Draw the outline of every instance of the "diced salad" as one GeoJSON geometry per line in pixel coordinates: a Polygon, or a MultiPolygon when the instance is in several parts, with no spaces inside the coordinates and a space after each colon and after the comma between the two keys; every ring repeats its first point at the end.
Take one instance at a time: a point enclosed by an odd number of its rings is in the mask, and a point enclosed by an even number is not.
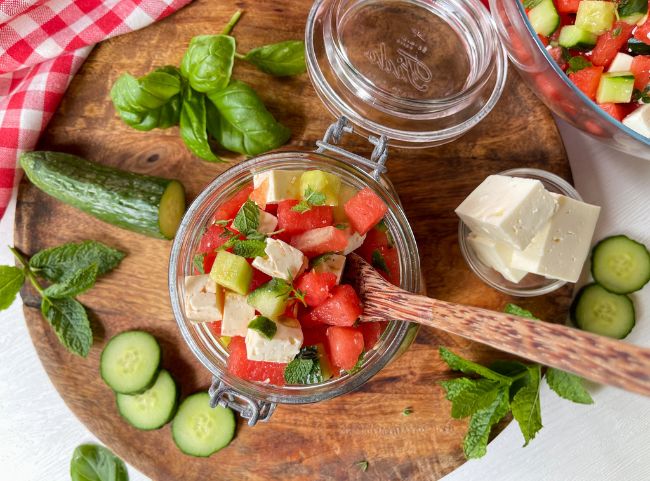
{"type": "Polygon", "coordinates": [[[617,120],[644,136],[650,137],[650,22],[648,18],[648,0],[522,0],[531,23],[541,40],[558,64],[567,74],[570,80],[587,96],[594,101],[606,112],[617,120]]]}
{"type": "Polygon", "coordinates": [[[229,351],[228,371],[242,379],[281,386],[287,384],[315,384],[357,369],[366,352],[374,348],[388,323],[358,323],[363,307],[355,290],[342,279],[347,255],[354,251],[376,267],[379,273],[395,285],[400,283],[399,256],[383,219],[388,207],[369,187],[358,190],[344,183],[335,175],[319,170],[271,170],[255,175],[252,183],[218,206],[213,219],[201,237],[194,260],[195,274],[185,278],[185,312],[188,320],[207,323],[210,330],[229,351]]]}

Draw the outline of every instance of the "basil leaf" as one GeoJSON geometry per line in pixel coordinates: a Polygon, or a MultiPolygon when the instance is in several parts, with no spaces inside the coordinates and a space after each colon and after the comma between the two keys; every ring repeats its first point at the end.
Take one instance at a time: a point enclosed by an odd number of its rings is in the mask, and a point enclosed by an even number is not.
{"type": "Polygon", "coordinates": [[[45,289],[43,293],[44,296],[51,299],[59,299],[67,297],[73,297],[84,292],[92,287],[96,281],[98,270],[97,264],[92,264],[73,273],[68,277],[64,278],[61,282],[53,284],[45,289]]]}
{"type": "Polygon", "coordinates": [[[71,352],[80,356],[86,357],[92,344],[93,338],[91,329],[85,308],[79,302],[71,298],[53,299],[43,298],[41,306],[41,311],[43,315],[50,323],[62,344],[71,352]]]}
{"type": "Polygon", "coordinates": [[[58,282],[62,281],[74,272],[87,268],[92,264],[97,264],[97,276],[103,275],[115,268],[125,256],[125,253],[107,246],[97,241],[89,240],[77,243],[67,243],[56,247],[43,250],[34,255],[29,262],[29,266],[41,276],[52,282],[58,282]]]}
{"type": "Polygon", "coordinates": [[[109,450],[101,446],[89,444],[82,444],[76,448],[73,454],[70,465],[70,473],[72,481],[128,481],[129,477],[126,467],[123,461],[117,457],[109,450]]]}
{"type": "Polygon", "coordinates": [[[230,81],[234,61],[236,45],[235,38],[228,35],[203,35],[192,38],[181,64],[181,73],[187,79],[194,90],[204,93],[225,88],[230,81]]]}
{"type": "Polygon", "coordinates": [[[11,266],[0,266],[0,310],[7,309],[12,304],[23,284],[25,279],[25,275],[23,270],[19,268],[11,266]]]}
{"type": "Polygon", "coordinates": [[[206,126],[206,116],[205,95],[192,89],[187,85],[183,94],[182,108],[180,118],[180,134],[183,141],[190,151],[202,159],[213,162],[220,162],[223,161],[213,153],[208,141],[206,126]]]}
{"type": "Polygon", "coordinates": [[[254,65],[260,70],[271,75],[278,76],[288,76],[300,74],[306,72],[305,53],[305,46],[303,41],[292,40],[268,45],[253,49],[242,58],[254,65]]]}
{"type": "Polygon", "coordinates": [[[276,148],[282,145],[289,139],[291,132],[274,118],[251,87],[240,81],[233,80],[225,89],[208,93],[208,97],[216,108],[210,115],[208,128],[219,144],[228,150],[249,155],[256,155],[276,148]]]}

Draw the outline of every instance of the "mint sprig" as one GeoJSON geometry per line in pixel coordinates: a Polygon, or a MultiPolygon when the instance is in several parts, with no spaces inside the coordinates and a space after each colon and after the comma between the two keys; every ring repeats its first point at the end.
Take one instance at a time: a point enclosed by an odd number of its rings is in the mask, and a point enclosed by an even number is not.
{"type": "Polygon", "coordinates": [[[306,385],[318,383],[323,381],[323,377],[319,357],[318,348],[315,346],[304,346],[296,356],[285,368],[284,377],[287,384],[302,384],[306,385]]]}
{"type": "Polygon", "coordinates": [[[314,190],[309,185],[305,190],[303,197],[303,200],[293,207],[292,206],[292,210],[297,212],[302,213],[309,211],[313,206],[321,206],[325,204],[326,200],[326,196],[322,193],[314,190]]]}
{"type": "Polygon", "coordinates": [[[260,209],[253,201],[249,199],[242,206],[236,215],[232,225],[240,233],[247,236],[257,232],[260,224],[260,209]]]}

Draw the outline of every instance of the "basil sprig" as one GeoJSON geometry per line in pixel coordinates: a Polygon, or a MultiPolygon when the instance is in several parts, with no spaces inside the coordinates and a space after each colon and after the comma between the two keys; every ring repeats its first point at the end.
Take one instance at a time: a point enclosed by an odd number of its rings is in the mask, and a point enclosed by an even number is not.
{"type": "Polygon", "coordinates": [[[214,90],[224,89],[230,81],[234,63],[236,43],[234,37],[227,35],[201,35],[192,39],[181,63],[181,72],[194,90],[205,93],[214,90]]]}

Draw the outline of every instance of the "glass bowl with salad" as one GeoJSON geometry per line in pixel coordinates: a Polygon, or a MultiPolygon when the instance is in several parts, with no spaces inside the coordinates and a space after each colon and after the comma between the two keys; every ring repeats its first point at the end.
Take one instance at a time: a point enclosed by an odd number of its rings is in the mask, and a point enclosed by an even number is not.
{"type": "Polygon", "coordinates": [[[405,322],[358,324],[362,306],[355,290],[344,280],[345,257],[353,251],[371,263],[390,281],[416,293],[421,287],[419,257],[415,238],[390,183],[354,161],[314,152],[275,152],[242,162],[217,177],[194,201],[181,224],[172,249],[169,280],[173,312],[186,343],[213,376],[212,400],[236,408],[251,424],[269,417],[277,403],[297,404],[319,402],[351,391],[362,385],[411,343],[418,328],[405,322]]]}
{"type": "Polygon", "coordinates": [[[575,126],[619,150],[650,159],[650,25],[647,0],[490,0],[490,7],[502,40],[514,65],[538,97],[555,113],[575,126]]]}

